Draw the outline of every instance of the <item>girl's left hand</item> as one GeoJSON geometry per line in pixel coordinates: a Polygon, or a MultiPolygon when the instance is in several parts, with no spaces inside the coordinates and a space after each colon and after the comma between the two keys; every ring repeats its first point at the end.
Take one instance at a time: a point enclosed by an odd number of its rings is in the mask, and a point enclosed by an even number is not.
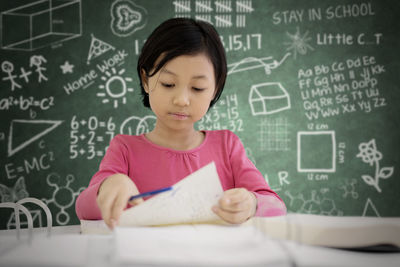
{"type": "Polygon", "coordinates": [[[244,188],[236,188],[225,191],[223,195],[220,199],[217,205],[213,206],[212,210],[222,219],[228,223],[237,224],[243,223],[255,214],[257,205],[257,199],[255,195],[251,192],[244,188]]]}

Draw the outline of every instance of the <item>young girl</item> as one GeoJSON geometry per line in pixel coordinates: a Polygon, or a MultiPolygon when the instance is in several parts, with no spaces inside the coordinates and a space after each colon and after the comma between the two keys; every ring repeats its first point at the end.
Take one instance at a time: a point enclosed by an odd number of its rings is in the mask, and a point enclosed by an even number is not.
{"type": "Polygon", "coordinates": [[[212,208],[217,215],[227,222],[236,224],[244,222],[253,216],[267,216],[282,215],[286,213],[286,208],[280,197],[269,188],[262,175],[247,157],[243,145],[237,136],[229,130],[207,131],[195,131],[194,124],[204,116],[210,107],[216,103],[223,90],[227,73],[225,53],[218,34],[212,26],[205,22],[181,18],[174,18],[166,21],[156,28],[146,41],[139,57],[137,69],[140,79],[144,106],[151,108],[157,118],[155,127],[151,132],[137,136],[119,135],[112,139],[98,171],[92,178],[88,188],[79,195],[76,202],[76,213],[80,219],[103,219],[110,228],[116,226],[121,213],[127,206],[140,204],[144,199],[137,199],[127,205],[129,197],[139,193],[170,186],[214,160],[224,192],[218,204],[212,208]]]}

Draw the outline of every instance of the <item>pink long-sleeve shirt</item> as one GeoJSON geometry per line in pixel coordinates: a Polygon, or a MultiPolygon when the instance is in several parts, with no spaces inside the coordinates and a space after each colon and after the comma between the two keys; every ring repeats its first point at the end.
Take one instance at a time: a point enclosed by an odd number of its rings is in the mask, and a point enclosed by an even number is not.
{"type": "Polygon", "coordinates": [[[268,185],[262,175],[248,158],[240,139],[232,132],[228,130],[218,130],[216,131],[204,131],[205,137],[201,145],[191,150],[181,151],[166,148],[155,144],[148,140],[144,134],[136,136],[128,135],[118,135],[113,138],[101,163],[99,169],[92,178],[88,187],[78,197],[76,203],[76,212],[79,219],[102,219],[96,200],[97,194],[102,181],[111,175],[119,173],[129,176],[135,184],[140,192],[145,192],[173,185],[191,173],[214,161],[216,166],[223,190],[243,187],[254,193],[257,198],[257,208],[255,216],[269,216],[282,215],[286,213],[286,209],[282,200],[268,185]],[[271,196],[277,200],[271,202],[271,196]]]}

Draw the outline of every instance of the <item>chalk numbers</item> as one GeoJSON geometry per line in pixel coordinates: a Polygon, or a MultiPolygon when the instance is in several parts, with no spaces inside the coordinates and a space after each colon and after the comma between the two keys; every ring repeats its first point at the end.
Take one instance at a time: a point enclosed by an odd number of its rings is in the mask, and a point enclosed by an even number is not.
{"type": "Polygon", "coordinates": [[[247,51],[253,49],[260,50],[262,47],[261,43],[262,39],[262,35],[259,33],[255,33],[251,34],[237,34],[225,36],[220,36],[221,40],[226,51],[226,52],[233,51],[247,51]]]}
{"type": "Polygon", "coordinates": [[[238,108],[238,99],[236,94],[231,94],[224,97],[219,100],[216,105],[212,107],[208,113],[199,121],[197,125],[199,130],[213,130],[228,129],[234,132],[243,131],[243,121],[240,117],[240,114],[238,108]]]}
{"type": "Polygon", "coordinates": [[[116,127],[111,116],[107,121],[100,121],[97,117],[93,116],[89,117],[86,121],[85,119],[78,120],[76,116],[73,116],[70,125],[71,129],[70,134],[70,159],[75,159],[79,157],[85,157],[90,160],[96,157],[102,157],[107,148],[105,145],[109,143],[114,136],[116,127]]]}

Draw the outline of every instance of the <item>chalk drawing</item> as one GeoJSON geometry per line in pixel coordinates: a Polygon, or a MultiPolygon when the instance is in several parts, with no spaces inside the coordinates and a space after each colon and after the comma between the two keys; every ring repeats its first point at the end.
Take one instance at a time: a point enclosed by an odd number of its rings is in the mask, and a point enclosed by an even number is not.
{"type": "Polygon", "coordinates": [[[74,205],[76,197],[86,188],[82,187],[77,191],[71,190],[70,184],[74,181],[75,177],[71,174],[67,175],[65,180],[62,180],[58,173],[50,173],[46,178],[47,184],[55,189],[52,195],[52,198],[48,199],[43,199],[41,200],[47,204],[53,203],[56,207],[60,209],[56,216],[56,220],[59,225],[66,225],[70,220],[70,216],[65,210],[74,205]]]}
{"type": "Polygon", "coordinates": [[[128,92],[132,92],[135,90],[131,87],[127,87],[127,83],[132,81],[132,77],[120,77],[125,73],[125,69],[121,69],[117,74],[116,68],[112,68],[110,73],[109,71],[105,71],[105,76],[100,77],[106,83],[100,85],[98,89],[102,90],[95,95],[104,99],[101,102],[105,104],[110,102],[110,98],[112,99],[114,108],[118,108],[119,99],[123,103],[121,104],[126,104],[126,95],[128,92]]]}
{"type": "Polygon", "coordinates": [[[336,204],[334,200],[325,196],[329,190],[324,188],[319,191],[313,190],[312,189],[310,198],[305,198],[301,192],[294,197],[289,191],[285,191],[285,195],[291,200],[286,202],[291,211],[308,214],[318,214],[332,216],[342,216],[344,212],[336,208],[336,204]]]}
{"type": "Polygon", "coordinates": [[[48,81],[46,80],[48,80],[46,76],[43,75],[42,71],[44,71],[47,69],[43,67],[42,66],[43,63],[47,63],[47,60],[41,55],[34,55],[30,57],[30,67],[36,67],[35,71],[38,73],[38,80],[40,84],[42,80],[48,81]]]}
{"type": "MultiPolygon", "coordinates": [[[[63,121],[55,120],[21,120],[17,119],[11,121],[9,133],[8,146],[8,158],[26,147],[42,137],[53,130],[60,125],[63,121]],[[26,126],[26,128],[33,126],[31,125],[36,125],[40,127],[41,131],[38,133],[32,133],[30,128],[32,135],[27,137],[27,139],[17,145],[13,144],[14,134],[20,134],[14,132],[14,128],[18,125],[23,127],[26,126]],[[49,127],[42,131],[44,125],[49,125],[49,127]]],[[[27,130],[23,132],[28,132],[27,130]]]]}
{"type": "Polygon", "coordinates": [[[383,192],[379,186],[380,179],[387,179],[392,176],[394,172],[394,166],[388,167],[382,167],[381,169],[379,162],[383,157],[382,153],[377,150],[375,139],[372,139],[368,142],[359,144],[359,152],[356,157],[360,157],[364,163],[368,163],[371,167],[375,165],[375,172],[373,177],[369,175],[365,174],[361,176],[365,183],[374,187],[379,193],[383,192]]]}
{"type": "Polygon", "coordinates": [[[288,132],[289,125],[286,118],[277,118],[275,119],[264,119],[260,121],[259,126],[260,126],[259,130],[259,134],[260,138],[258,139],[260,143],[259,147],[261,151],[290,151],[289,143],[290,145],[289,130],[288,132]]]}
{"type": "Polygon", "coordinates": [[[21,84],[20,86],[16,81],[15,83],[15,78],[18,76],[11,73],[14,71],[14,64],[8,61],[3,61],[1,65],[1,70],[7,74],[7,77],[3,77],[2,80],[5,81],[9,80],[11,84],[11,91],[14,91],[15,88],[21,88],[21,84]]]}
{"type": "Polygon", "coordinates": [[[272,56],[260,58],[251,57],[245,58],[241,61],[229,64],[228,65],[228,75],[235,73],[254,69],[263,68],[264,68],[265,74],[270,75],[272,70],[277,68],[289,57],[291,53],[286,53],[280,61],[275,60],[272,56]]]}
{"type": "Polygon", "coordinates": [[[8,187],[3,184],[0,184],[0,192],[1,202],[16,202],[21,199],[28,197],[29,195],[26,189],[25,181],[24,177],[21,176],[16,182],[13,187],[8,187]]]}
{"type": "Polygon", "coordinates": [[[64,61],[66,62],[62,65],[60,65],[60,67],[62,71],[63,74],[72,73],[73,73],[73,71],[74,65],[70,64],[68,61],[64,61]]]}
{"type": "Polygon", "coordinates": [[[310,50],[314,50],[314,49],[309,43],[312,37],[308,37],[308,31],[306,31],[302,36],[300,33],[299,27],[296,27],[296,32],[295,34],[291,34],[287,32],[286,33],[289,38],[292,41],[283,43],[287,46],[286,50],[293,52],[293,55],[296,60],[297,54],[303,55],[306,55],[308,49],[310,50]]]}
{"type": "Polygon", "coordinates": [[[100,56],[110,50],[114,50],[115,48],[109,44],[97,38],[92,34],[91,35],[91,42],[90,46],[87,60],[87,64],[89,65],[91,60],[100,56]]]}
{"type": "Polygon", "coordinates": [[[262,115],[267,115],[277,113],[281,111],[291,109],[291,104],[289,94],[280,82],[267,82],[264,83],[252,85],[250,91],[248,100],[250,105],[252,114],[253,116],[262,115]]]}
{"type": "Polygon", "coordinates": [[[363,217],[368,216],[374,216],[381,217],[376,207],[370,198],[368,198],[365,204],[364,209],[362,215],[363,217]]]}
{"type": "Polygon", "coordinates": [[[135,32],[142,29],[146,26],[147,22],[147,10],[140,6],[129,0],[118,0],[114,1],[111,7],[111,29],[114,34],[120,37],[126,37],[131,35],[135,32]]]}
{"type": "Polygon", "coordinates": [[[357,180],[356,179],[352,179],[349,181],[350,180],[346,180],[344,185],[340,186],[340,188],[344,190],[343,197],[343,198],[347,198],[348,194],[349,195],[354,199],[358,199],[359,195],[355,190],[355,185],[357,184],[357,180]]]}
{"type": "Polygon", "coordinates": [[[0,27],[2,39],[1,46],[4,49],[12,50],[33,51],[37,49],[79,37],[82,33],[82,23],[81,0],[74,0],[52,1],[40,0],[34,2],[4,11],[0,13],[0,21],[2,21],[2,27],[0,27]],[[15,36],[15,24],[26,27],[19,30],[19,34],[15,36]],[[70,25],[79,25],[79,27],[72,26],[70,25]]]}
{"type": "Polygon", "coordinates": [[[134,116],[132,116],[127,119],[121,124],[120,129],[120,134],[138,135],[149,132],[154,128],[156,120],[156,117],[152,115],[149,115],[142,118],[134,116]]]}
{"type": "Polygon", "coordinates": [[[322,172],[331,173],[336,172],[336,142],[335,131],[299,131],[297,134],[297,172],[322,172]],[[309,150],[301,145],[305,143],[312,144],[314,148],[318,146],[319,153],[324,152],[324,158],[320,157],[314,157],[310,158],[309,150]]]}

